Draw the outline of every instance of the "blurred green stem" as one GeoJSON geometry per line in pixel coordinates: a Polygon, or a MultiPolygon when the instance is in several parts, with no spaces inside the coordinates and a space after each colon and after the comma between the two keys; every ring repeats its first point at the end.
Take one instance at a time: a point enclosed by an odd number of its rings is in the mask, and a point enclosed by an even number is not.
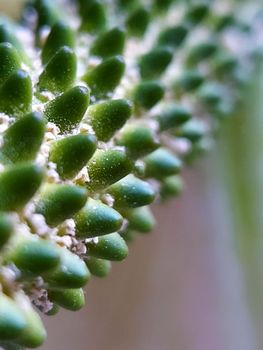
{"type": "Polygon", "coordinates": [[[221,147],[224,173],[230,211],[230,217],[232,218],[234,237],[234,241],[236,245],[238,256],[241,262],[241,267],[247,298],[251,313],[252,325],[255,331],[257,337],[256,341],[258,350],[263,350],[263,98],[262,94],[263,88],[263,63],[261,60],[257,66],[250,82],[243,93],[234,117],[229,120],[224,127],[221,147]]]}

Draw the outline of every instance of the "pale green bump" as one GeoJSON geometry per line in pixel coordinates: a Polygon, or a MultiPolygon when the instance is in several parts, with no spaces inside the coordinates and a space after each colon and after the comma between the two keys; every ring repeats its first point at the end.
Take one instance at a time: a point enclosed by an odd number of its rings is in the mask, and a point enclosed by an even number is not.
{"type": "Polygon", "coordinates": [[[95,237],[111,233],[119,230],[122,224],[123,220],[121,215],[115,210],[107,205],[104,204],[100,201],[89,198],[85,206],[82,210],[78,212],[74,218],[76,226],[76,236],[81,239],[84,238],[95,237]]]}
{"type": "Polygon", "coordinates": [[[87,191],[85,188],[78,186],[66,184],[46,184],[41,191],[39,200],[36,206],[36,212],[42,214],[45,218],[47,223],[52,226],[56,226],[65,220],[70,218],[74,216],[85,204],[87,199],[87,191]]]}
{"type": "Polygon", "coordinates": [[[59,128],[62,133],[66,133],[71,131],[78,126],[82,119],[86,111],[89,104],[89,91],[86,87],[82,86],[75,86],[57,97],[49,102],[45,107],[44,114],[47,120],[56,124],[59,128]]]}
{"type": "Polygon", "coordinates": [[[56,54],[59,49],[65,46],[66,46],[73,49],[75,45],[75,37],[73,32],[71,28],[65,23],[61,21],[59,21],[53,25],[50,33],[45,43],[41,52],[41,54],[42,62],[45,64],[56,54]]]}
{"type": "Polygon", "coordinates": [[[93,257],[104,259],[112,261],[120,261],[126,258],[128,254],[128,248],[124,240],[119,234],[115,232],[107,235],[98,237],[98,241],[91,241],[87,243],[87,254],[93,257]]]}
{"type": "Polygon", "coordinates": [[[11,211],[20,210],[33,196],[40,186],[42,182],[43,176],[43,169],[38,165],[30,163],[23,163],[8,167],[0,174],[0,210],[5,211],[11,211]]]}
{"type": "Polygon", "coordinates": [[[125,42],[126,37],[125,32],[121,27],[115,27],[101,34],[96,38],[91,47],[90,52],[93,55],[104,58],[104,59],[109,57],[118,55],[122,55],[124,50],[125,42]]]}
{"type": "Polygon", "coordinates": [[[85,261],[85,262],[91,273],[93,275],[101,278],[106,276],[110,273],[111,269],[111,262],[107,260],[103,259],[96,258],[92,257],[87,257],[85,261]]]}
{"type": "Polygon", "coordinates": [[[121,132],[116,141],[118,145],[125,146],[128,156],[134,159],[137,159],[141,157],[145,156],[150,153],[157,149],[160,145],[159,139],[156,132],[150,127],[140,123],[133,122],[123,128],[121,132]]]}
{"type": "Polygon", "coordinates": [[[95,136],[91,134],[77,134],[79,135],[68,136],[62,139],[55,141],[51,146],[49,154],[49,160],[56,164],[56,169],[62,179],[68,179],[72,178],[77,175],[80,170],[85,166],[94,153],[96,149],[97,140],[95,136]]]}
{"type": "Polygon", "coordinates": [[[133,175],[129,175],[127,176],[108,188],[107,191],[109,193],[113,196],[114,200],[114,206],[118,208],[134,208],[144,206],[152,203],[155,197],[155,192],[150,184],[137,178],[133,175]]]}
{"type": "Polygon", "coordinates": [[[66,248],[58,247],[59,251],[60,258],[60,262],[57,268],[49,273],[46,273],[43,277],[46,283],[48,284],[49,288],[57,288],[61,289],[68,288],[80,288],[84,286],[88,281],[90,277],[90,273],[86,265],[82,259],[67,249],[66,248]]]}
{"type": "Polygon", "coordinates": [[[58,305],[63,308],[68,310],[75,311],[80,310],[85,304],[85,297],[84,292],[82,288],[78,288],[76,289],[72,289],[54,290],[50,290],[48,291],[48,295],[51,301],[53,301],[58,305]]]}
{"type": "Polygon", "coordinates": [[[39,112],[33,112],[24,116],[19,119],[8,128],[3,135],[3,143],[0,149],[0,153],[9,161],[15,163],[26,161],[34,160],[36,157],[42,143],[44,137],[45,129],[45,121],[42,116],[39,112]]]}
{"type": "Polygon", "coordinates": [[[182,165],[182,161],[175,155],[170,151],[164,148],[160,148],[155,151],[146,157],[144,159],[146,167],[145,174],[146,177],[160,179],[164,178],[164,177],[176,174],[181,171],[182,165]]]}
{"type": "Polygon", "coordinates": [[[0,43],[0,85],[2,85],[12,73],[19,69],[21,65],[21,60],[16,49],[15,48],[12,44],[3,42],[5,43],[0,43]]]}
{"type": "Polygon", "coordinates": [[[7,79],[0,88],[0,112],[3,112],[11,116],[15,116],[17,117],[23,115],[31,110],[32,96],[32,85],[31,80],[29,74],[25,71],[20,69],[13,72],[7,79]]]}
{"type": "Polygon", "coordinates": [[[73,50],[67,46],[63,46],[54,54],[48,62],[44,69],[39,78],[38,86],[40,90],[47,90],[56,93],[62,92],[71,87],[74,82],[76,77],[77,65],[77,59],[75,54],[73,50]]]}
{"type": "Polygon", "coordinates": [[[116,182],[130,173],[132,169],[132,163],[125,153],[121,151],[112,149],[114,150],[108,149],[110,150],[97,150],[94,155],[88,163],[88,171],[90,180],[88,184],[88,188],[93,191],[102,190],[116,182]]]}
{"type": "Polygon", "coordinates": [[[125,70],[125,64],[122,56],[114,56],[106,59],[101,63],[94,68],[88,70],[86,74],[82,78],[88,85],[91,90],[91,94],[97,99],[105,97],[110,93],[113,92],[120,82],[125,70]]]}
{"type": "Polygon", "coordinates": [[[123,126],[130,117],[132,113],[132,105],[128,100],[124,99],[116,99],[102,102],[94,104],[89,107],[87,117],[98,139],[98,140],[107,141],[111,139],[115,135],[116,131],[123,127],[123,126]]]}

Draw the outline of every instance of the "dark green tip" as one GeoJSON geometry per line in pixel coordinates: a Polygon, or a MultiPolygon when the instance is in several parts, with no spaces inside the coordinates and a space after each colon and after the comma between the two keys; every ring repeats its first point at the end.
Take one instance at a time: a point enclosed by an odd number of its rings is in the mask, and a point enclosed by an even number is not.
{"type": "Polygon", "coordinates": [[[73,49],[75,45],[75,39],[74,34],[71,28],[65,23],[60,21],[55,24],[54,24],[48,37],[45,43],[41,53],[42,62],[45,64],[55,55],[60,48],[66,46],[73,49]]]}
{"type": "Polygon", "coordinates": [[[90,181],[88,184],[88,188],[94,191],[100,190],[104,189],[124,177],[131,172],[132,168],[132,163],[129,159],[124,152],[117,150],[97,150],[92,158],[88,164],[88,170],[90,181]]]}
{"type": "Polygon", "coordinates": [[[89,134],[80,134],[78,135],[69,136],[62,139],[58,140],[53,143],[50,150],[49,155],[49,160],[56,164],[56,169],[62,179],[68,179],[72,178],[77,175],[80,170],[86,165],[88,161],[92,156],[96,149],[96,136],[89,134]]]}
{"type": "Polygon", "coordinates": [[[136,87],[134,91],[134,104],[147,110],[148,110],[155,106],[164,96],[165,91],[163,86],[160,82],[156,81],[146,81],[139,83],[136,87]]]}
{"type": "Polygon", "coordinates": [[[96,40],[93,43],[91,47],[90,52],[91,54],[96,56],[101,57],[104,59],[113,56],[118,55],[122,55],[124,48],[126,35],[124,30],[118,27],[116,27],[98,36],[96,40]]]}
{"type": "Polygon", "coordinates": [[[9,115],[15,116],[19,116],[25,114],[31,110],[32,95],[32,85],[30,77],[28,73],[22,70],[17,70],[11,74],[8,78],[0,88],[0,112],[3,112],[9,115]]]}
{"type": "Polygon", "coordinates": [[[0,85],[2,85],[7,79],[10,75],[20,68],[21,62],[20,58],[14,46],[9,43],[0,43],[0,85]]]}
{"type": "Polygon", "coordinates": [[[139,62],[139,66],[141,77],[144,79],[152,79],[159,78],[164,72],[171,62],[173,57],[173,51],[168,47],[157,47],[148,53],[140,57],[139,62]]]}
{"type": "Polygon", "coordinates": [[[176,26],[167,28],[161,32],[158,38],[157,43],[159,46],[169,46],[173,48],[178,48],[185,40],[187,36],[188,32],[188,28],[184,25],[178,25],[176,26]]]}
{"type": "Polygon", "coordinates": [[[180,171],[182,167],[182,163],[180,159],[165,148],[160,148],[155,151],[146,157],[144,158],[146,167],[145,173],[146,177],[152,178],[161,179],[168,176],[176,174],[180,171]]]}
{"type": "Polygon", "coordinates": [[[135,208],[147,205],[153,202],[155,196],[155,192],[151,186],[146,182],[139,179],[132,175],[127,176],[108,188],[107,192],[113,196],[114,200],[114,207],[119,208],[135,208]]]}
{"type": "Polygon", "coordinates": [[[95,237],[108,234],[119,230],[122,224],[122,217],[117,211],[98,200],[94,200],[90,198],[87,202],[85,206],[74,218],[76,226],[76,236],[79,238],[84,238],[95,237]]]}
{"type": "Polygon", "coordinates": [[[38,189],[42,181],[43,177],[43,172],[42,168],[38,165],[29,163],[24,163],[22,164],[18,164],[14,166],[9,167],[0,174],[0,210],[7,211],[11,211],[20,210],[28,202],[38,189]]]}
{"type": "Polygon", "coordinates": [[[116,100],[111,100],[95,104],[90,106],[88,110],[88,118],[92,127],[95,132],[98,139],[102,141],[107,141],[111,139],[117,131],[124,125],[128,118],[130,118],[132,111],[132,107],[131,103],[127,100],[123,99],[118,99],[116,100]]]}
{"type": "Polygon", "coordinates": [[[87,83],[91,90],[91,94],[96,98],[101,98],[105,97],[109,93],[113,92],[120,82],[125,70],[125,64],[122,56],[115,56],[104,60],[104,61],[94,68],[90,70],[84,75],[83,80],[87,83]]]}
{"type": "Polygon", "coordinates": [[[47,223],[52,226],[56,226],[65,220],[70,218],[74,216],[85,204],[87,199],[87,192],[85,188],[78,186],[71,185],[65,184],[48,184],[41,190],[40,198],[37,204],[36,211],[41,214],[45,217],[47,223]]]}
{"type": "Polygon", "coordinates": [[[89,91],[86,87],[82,86],[76,86],[57,97],[46,105],[44,112],[44,114],[48,121],[55,123],[59,128],[62,133],[66,133],[71,131],[78,126],[84,115],[86,111],[89,104],[89,91]]]}
{"type": "Polygon", "coordinates": [[[125,242],[121,236],[117,233],[114,233],[99,237],[98,236],[98,241],[91,241],[87,243],[87,250],[88,248],[87,254],[93,257],[104,259],[112,261],[120,261],[126,258],[128,254],[128,248],[125,242]]]}
{"type": "Polygon", "coordinates": [[[76,76],[77,64],[76,56],[72,49],[65,46],[61,47],[49,61],[40,76],[38,85],[40,90],[48,90],[54,93],[64,92],[67,88],[71,87],[74,82],[76,76]]]}
{"type": "Polygon", "coordinates": [[[42,143],[45,131],[45,122],[42,116],[39,112],[33,112],[29,114],[24,116],[19,119],[7,129],[3,136],[3,144],[1,148],[1,152],[5,158],[14,163],[32,160],[34,160],[39,150],[42,143]]]}
{"type": "Polygon", "coordinates": [[[85,304],[85,297],[83,289],[79,288],[77,289],[73,289],[53,290],[49,290],[48,293],[48,297],[58,305],[64,308],[65,309],[72,311],[76,311],[81,309],[85,304]]]}
{"type": "Polygon", "coordinates": [[[150,22],[151,17],[150,12],[149,10],[142,6],[139,6],[131,12],[128,16],[126,20],[126,27],[129,35],[139,37],[143,36],[147,29],[150,22]]]}

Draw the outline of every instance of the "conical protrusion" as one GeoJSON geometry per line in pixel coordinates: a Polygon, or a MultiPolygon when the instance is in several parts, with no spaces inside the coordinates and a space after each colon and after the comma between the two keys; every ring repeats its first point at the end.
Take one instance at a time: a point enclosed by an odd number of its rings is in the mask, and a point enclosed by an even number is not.
{"type": "Polygon", "coordinates": [[[9,43],[0,43],[0,85],[2,85],[7,79],[10,75],[20,68],[21,62],[20,58],[17,52],[17,51],[13,45],[9,43]]]}

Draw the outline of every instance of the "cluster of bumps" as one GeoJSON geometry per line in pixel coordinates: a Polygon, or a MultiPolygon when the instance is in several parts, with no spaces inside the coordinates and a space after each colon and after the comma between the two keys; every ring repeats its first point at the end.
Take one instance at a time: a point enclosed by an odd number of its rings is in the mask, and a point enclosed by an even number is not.
{"type": "Polygon", "coordinates": [[[61,7],[46,0],[32,0],[26,4],[19,23],[12,23],[6,18],[0,18],[0,348],[12,350],[39,347],[45,339],[46,334],[36,308],[47,315],[55,315],[60,307],[70,310],[77,310],[84,306],[84,287],[92,274],[101,278],[109,273],[112,261],[120,261],[128,255],[127,243],[139,233],[147,233],[154,228],[154,218],[149,207],[153,201],[160,202],[179,194],[183,187],[180,174],[182,167],[206,149],[212,134],[221,120],[230,114],[238,98],[237,92],[242,82],[242,62],[232,48],[229,33],[249,35],[249,29],[227,9],[220,12],[216,3],[163,0],[140,1],[132,0],[79,0],[66,2],[61,7]]]}

